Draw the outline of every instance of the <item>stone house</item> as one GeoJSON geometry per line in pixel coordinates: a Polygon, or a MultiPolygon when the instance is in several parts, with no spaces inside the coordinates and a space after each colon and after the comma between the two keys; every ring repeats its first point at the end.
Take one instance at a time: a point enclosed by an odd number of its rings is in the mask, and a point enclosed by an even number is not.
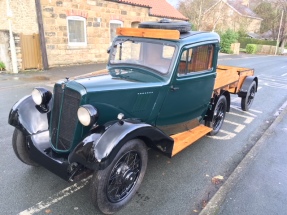
{"type": "MultiPolygon", "coordinates": [[[[20,70],[32,68],[26,65],[30,54],[40,50],[40,61],[36,67],[43,65],[45,69],[56,66],[91,63],[106,62],[108,57],[107,50],[115,36],[116,28],[121,26],[126,27],[137,27],[139,22],[146,21],[157,21],[163,18],[168,18],[174,20],[189,20],[164,0],[60,0],[9,0],[11,9],[13,14],[12,18],[12,28],[15,40],[18,67],[20,70]],[[34,39],[39,44],[35,48],[31,49],[32,45],[28,41],[34,39]],[[30,35],[30,39],[26,39],[25,35],[30,35]]],[[[9,32],[7,16],[0,16],[0,61],[5,61],[8,71],[11,66],[10,54],[9,47],[9,32]]],[[[0,8],[6,8],[6,4],[7,0],[0,0],[0,8]]],[[[36,57],[30,56],[34,60],[36,57]]]]}
{"type": "Polygon", "coordinates": [[[262,20],[263,20],[249,8],[249,0],[219,0],[211,7],[206,11],[203,18],[201,30],[214,31],[224,31],[230,29],[235,31],[239,31],[239,30],[250,33],[255,33],[259,32],[262,20]]]}

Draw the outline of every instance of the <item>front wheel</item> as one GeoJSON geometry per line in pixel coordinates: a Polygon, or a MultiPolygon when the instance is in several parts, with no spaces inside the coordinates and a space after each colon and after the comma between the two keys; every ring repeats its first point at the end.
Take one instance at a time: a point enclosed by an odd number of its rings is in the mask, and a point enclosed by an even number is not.
{"type": "Polygon", "coordinates": [[[216,135],[219,131],[222,126],[226,114],[227,106],[227,102],[226,97],[222,95],[223,96],[220,96],[218,100],[214,109],[213,114],[212,121],[207,121],[206,120],[205,125],[212,128],[212,131],[210,132],[209,133],[210,136],[216,135]]]}
{"type": "Polygon", "coordinates": [[[112,162],[106,169],[95,172],[92,179],[91,183],[91,187],[92,199],[94,205],[101,211],[106,214],[112,214],[118,211],[126,205],[132,198],[136,192],[139,188],[144,176],[146,170],[148,157],[146,147],[144,142],[138,139],[134,139],[125,143],[122,148],[121,148],[112,162]]]}
{"type": "Polygon", "coordinates": [[[24,134],[19,130],[16,128],[15,128],[12,139],[12,144],[14,152],[18,158],[20,160],[24,163],[28,165],[34,166],[38,166],[40,165],[30,159],[29,155],[29,151],[30,149],[29,144],[26,139],[24,134]]]}

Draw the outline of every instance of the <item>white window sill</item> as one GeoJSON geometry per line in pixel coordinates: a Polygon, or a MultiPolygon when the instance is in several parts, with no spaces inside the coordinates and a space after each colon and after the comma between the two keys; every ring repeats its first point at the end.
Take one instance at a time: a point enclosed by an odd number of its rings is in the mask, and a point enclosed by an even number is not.
{"type": "Polygon", "coordinates": [[[74,45],[68,44],[67,49],[87,49],[88,47],[88,45],[87,44],[83,45],[74,45]]]}

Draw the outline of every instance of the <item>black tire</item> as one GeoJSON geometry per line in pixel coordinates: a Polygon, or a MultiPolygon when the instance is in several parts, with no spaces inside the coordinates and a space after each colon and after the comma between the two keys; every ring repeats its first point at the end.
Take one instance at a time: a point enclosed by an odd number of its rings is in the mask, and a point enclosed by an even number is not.
{"type": "Polygon", "coordinates": [[[147,150],[144,142],[138,139],[134,139],[125,143],[109,166],[106,169],[97,171],[95,172],[91,181],[91,186],[92,200],[94,205],[101,211],[106,214],[112,214],[118,211],[126,205],[127,205],[134,195],[139,188],[144,176],[146,170],[148,157],[147,150]]]}
{"type": "Polygon", "coordinates": [[[212,131],[208,133],[208,135],[213,136],[217,134],[221,128],[225,118],[227,107],[227,102],[226,97],[222,95],[223,96],[220,96],[218,100],[214,109],[213,114],[212,121],[207,121],[206,120],[205,125],[212,128],[213,129],[212,131]]]}
{"type": "Polygon", "coordinates": [[[18,158],[19,160],[28,165],[34,166],[38,166],[40,165],[30,159],[29,154],[29,145],[24,134],[19,130],[16,128],[15,128],[12,139],[12,144],[14,152],[18,158]]]}
{"type": "Polygon", "coordinates": [[[248,91],[247,92],[246,97],[242,97],[241,102],[241,109],[244,111],[248,111],[250,108],[253,102],[255,96],[256,90],[256,83],[254,80],[249,87],[248,91]]]}
{"type": "Polygon", "coordinates": [[[182,33],[189,32],[191,29],[191,25],[189,22],[181,21],[172,22],[164,20],[162,20],[158,22],[145,22],[139,23],[139,28],[145,28],[158,29],[162,29],[177,30],[182,33]]]}

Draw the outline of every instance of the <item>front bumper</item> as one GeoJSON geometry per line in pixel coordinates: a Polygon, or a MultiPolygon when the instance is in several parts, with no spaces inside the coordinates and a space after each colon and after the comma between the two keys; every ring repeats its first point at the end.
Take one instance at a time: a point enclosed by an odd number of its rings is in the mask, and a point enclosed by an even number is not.
{"type": "Polygon", "coordinates": [[[60,153],[55,153],[50,146],[49,137],[49,131],[46,131],[28,136],[27,139],[30,147],[29,154],[30,158],[58,176],[67,181],[79,180],[87,176],[92,173],[92,171],[80,165],[76,164],[70,164],[68,161],[68,154],[60,153]]]}

